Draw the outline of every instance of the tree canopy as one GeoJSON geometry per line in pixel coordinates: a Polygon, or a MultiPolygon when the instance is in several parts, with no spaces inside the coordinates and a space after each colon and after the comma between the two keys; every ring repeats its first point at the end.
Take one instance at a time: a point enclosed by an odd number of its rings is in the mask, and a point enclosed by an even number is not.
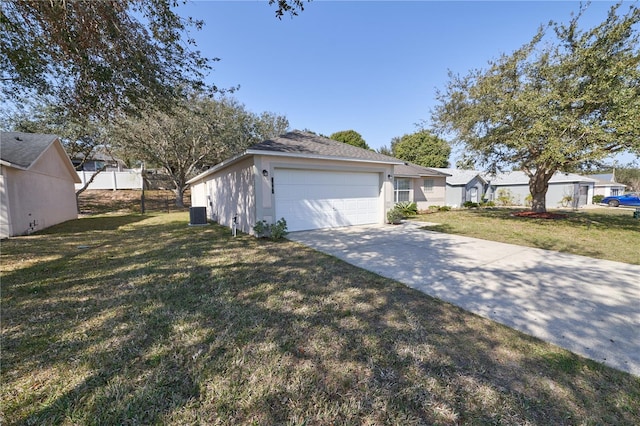
{"type": "Polygon", "coordinates": [[[421,130],[412,134],[408,134],[398,138],[394,138],[391,143],[391,152],[394,157],[426,167],[448,167],[449,157],[451,152],[451,148],[447,142],[426,130],[421,130]]]}
{"type": "MultiPolygon", "coordinates": [[[[193,90],[216,90],[215,85],[207,86],[203,81],[214,59],[204,58],[196,48],[194,39],[189,36],[189,31],[203,27],[204,21],[179,16],[175,10],[179,0],[106,0],[94,1],[72,0],[11,0],[0,2],[0,93],[7,99],[22,99],[34,96],[47,97],[50,103],[62,104],[79,115],[108,115],[115,110],[142,110],[151,106],[165,108],[172,106],[175,98],[193,90]]],[[[304,8],[302,0],[269,0],[269,4],[277,5],[276,16],[280,18],[287,13],[295,15],[304,8]]]]}
{"type": "Polygon", "coordinates": [[[133,158],[145,161],[148,165],[162,168],[170,175],[175,185],[176,201],[177,205],[183,205],[183,196],[187,180],[204,170],[241,151],[253,144],[286,132],[290,124],[285,117],[266,112],[259,115],[247,111],[243,105],[230,98],[212,99],[206,96],[193,96],[169,113],[157,110],[144,113],[139,117],[124,117],[116,122],[111,132],[114,150],[121,158],[133,158]]]}
{"type": "Polygon", "coordinates": [[[591,29],[582,30],[579,23],[587,7],[583,7],[567,24],[551,23],[541,28],[531,41],[512,53],[490,62],[488,69],[471,71],[465,76],[451,74],[447,87],[436,95],[439,101],[432,118],[437,129],[454,137],[455,142],[463,144],[468,152],[490,171],[516,166],[529,176],[534,211],[545,211],[545,199],[549,180],[557,170],[571,171],[587,163],[597,161],[622,151],[640,151],[640,58],[638,49],[640,12],[633,4],[626,14],[620,15],[621,3],[611,8],[606,20],[591,29]]]}
{"type": "Polygon", "coordinates": [[[329,136],[330,139],[342,142],[350,145],[369,150],[371,149],[363,138],[361,134],[353,130],[345,130],[343,131],[335,132],[329,136]]]}
{"type": "Polygon", "coordinates": [[[14,131],[32,133],[54,134],[60,137],[61,142],[70,158],[83,160],[78,166],[79,170],[86,159],[91,159],[97,148],[108,146],[108,137],[104,125],[98,120],[70,115],[63,106],[55,105],[39,105],[26,112],[16,112],[12,115],[5,117],[1,127],[9,131],[14,131]]]}

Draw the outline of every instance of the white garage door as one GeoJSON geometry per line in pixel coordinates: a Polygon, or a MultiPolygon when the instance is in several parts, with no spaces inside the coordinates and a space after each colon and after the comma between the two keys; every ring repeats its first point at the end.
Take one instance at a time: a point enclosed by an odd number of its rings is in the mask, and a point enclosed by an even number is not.
{"type": "Polygon", "coordinates": [[[276,169],[274,180],[276,219],[283,217],[287,220],[288,231],[294,231],[375,223],[379,222],[380,191],[379,174],[371,173],[296,170],[292,169],[276,169]]]}

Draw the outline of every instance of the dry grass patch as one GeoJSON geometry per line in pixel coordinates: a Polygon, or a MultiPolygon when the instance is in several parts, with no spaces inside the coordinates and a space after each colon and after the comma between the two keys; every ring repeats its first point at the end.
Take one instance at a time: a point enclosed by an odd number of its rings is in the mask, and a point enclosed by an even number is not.
{"type": "Polygon", "coordinates": [[[288,241],[272,242],[241,235],[232,239],[229,230],[217,226],[189,227],[187,213],[141,217],[136,215],[87,218],[61,225],[36,236],[12,239],[2,243],[2,424],[420,424],[640,424],[640,379],[606,367],[431,298],[402,285],[288,241]]]}

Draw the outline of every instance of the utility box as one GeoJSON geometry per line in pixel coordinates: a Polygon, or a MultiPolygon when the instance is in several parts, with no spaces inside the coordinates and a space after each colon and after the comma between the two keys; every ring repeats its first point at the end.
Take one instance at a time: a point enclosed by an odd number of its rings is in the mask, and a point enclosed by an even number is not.
{"type": "Polygon", "coordinates": [[[206,214],[206,207],[190,207],[190,221],[189,226],[199,225],[208,225],[206,214]]]}

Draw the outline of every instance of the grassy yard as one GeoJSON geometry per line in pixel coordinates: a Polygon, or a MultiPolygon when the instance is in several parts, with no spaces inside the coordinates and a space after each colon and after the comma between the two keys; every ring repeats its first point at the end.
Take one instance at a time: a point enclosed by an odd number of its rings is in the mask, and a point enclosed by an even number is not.
{"type": "Polygon", "coordinates": [[[633,210],[620,208],[600,208],[571,211],[565,210],[556,212],[567,216],[558,220],[521,218],[512,215],[515,210],[500,208],[487,209],[455,210],[445,212],[438,212],[418,216],[413,219],[437,224],[425,228],[430,230],[528,246],[635,264],[640,264],[640,220],[633,218],[633,210]]]}
{"type": "MultiPolygon", "coordinates": [[[[217,226],[189,227],[187,212],[144,216],[132,214],[89,217],[57,226],[39,234],[2,241],[1,257],[2,306],[1,425],[34,424],[292,424],[375,424],[634,425],[640,424],[640,378],[598,364],[432,298],[396,283],[288,241],[274,242],[241,235],[232,239],[229,230],[217,226]]],[[[445,225],[444,218],[458,213],[428,216],[445,225]]],[[[637,234],[629,221],[627,232],[637,234]]]]}

